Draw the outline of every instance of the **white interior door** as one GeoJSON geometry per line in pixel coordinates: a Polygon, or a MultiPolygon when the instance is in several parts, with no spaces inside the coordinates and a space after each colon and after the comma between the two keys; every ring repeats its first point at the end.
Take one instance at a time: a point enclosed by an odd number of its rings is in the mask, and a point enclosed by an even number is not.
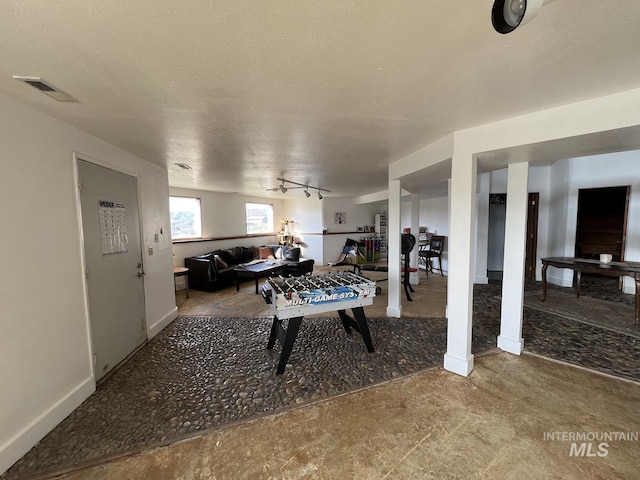
{"type": "Polygon", "coordinates": [[[137,178],[82,160],[78,160],[78,165],[87,283],[96,380],[100,379],[122,361],[146,340],[143,272],[138,209],[137,178]]]}

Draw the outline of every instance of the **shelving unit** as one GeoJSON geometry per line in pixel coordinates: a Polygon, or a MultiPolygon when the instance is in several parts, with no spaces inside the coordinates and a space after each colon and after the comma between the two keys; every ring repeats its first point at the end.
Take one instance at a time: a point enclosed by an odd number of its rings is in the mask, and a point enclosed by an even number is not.
{"type": "Polygon", "coordinates": [[[375,215],[375,229],[376,235],[380,237],[380,260],[387,260],[387,249],[388,227],[388,218],[387,213],[379,213],[375,215]]]}

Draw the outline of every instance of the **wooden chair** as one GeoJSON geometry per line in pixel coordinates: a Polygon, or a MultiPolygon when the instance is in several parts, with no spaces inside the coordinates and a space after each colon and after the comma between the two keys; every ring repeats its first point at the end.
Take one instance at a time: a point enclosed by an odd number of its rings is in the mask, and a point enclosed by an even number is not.
{"type": "Polygon", "coordinates": [[[428,279],[429,263],[428,253],[429,251],[429,243],[421,243],[419,246],[418,254],[419,258],[419,264],[424,261],[425,265],[425,272],[428,279]]]}
{"type": "Polygon", "coordinates": [[[419,255],[423,257],[427,263],[426,268],[433,273],[433,265],[432,260],[437,258],[438,262],[438,269],[443,277],[442,264],[442,253],[444,242],[444,236],[435,236],[434,234],[431,238],[429,249],[424,252],[420,252],[419,255]]]}

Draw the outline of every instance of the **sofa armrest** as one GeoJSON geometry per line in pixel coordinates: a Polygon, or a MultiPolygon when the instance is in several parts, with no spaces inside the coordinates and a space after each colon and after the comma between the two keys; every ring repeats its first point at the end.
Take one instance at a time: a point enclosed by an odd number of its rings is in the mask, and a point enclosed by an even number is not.
{"type": "Polygon", "coordinates": [[[208,258],[188,257],[190,258],[185,258],[185,267],[189,269],[188,275],[189,283],[193,288],[206,287],[217,278],[215,267],[208,258]]]}

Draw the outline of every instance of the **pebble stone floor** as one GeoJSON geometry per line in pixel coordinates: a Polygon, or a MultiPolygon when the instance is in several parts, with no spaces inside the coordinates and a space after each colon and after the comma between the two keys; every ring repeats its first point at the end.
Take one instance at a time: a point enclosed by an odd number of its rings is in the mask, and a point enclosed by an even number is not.
{"type": "MultiPolygon", "coordinates": [[[[280,348],[268,351],[264,348],[271,324],[271,318],[179,317],[97,387],[96,392],[0,478],[4,480],[35,479],[111,457],[177,441],[220,426],[350,391],[441,364],[446,347],[446,319],[399,319],[371,318],[369,322],[376,351],[369,355],[359,334],[346,335],[339,320],[332,318],[303,323],[286,371],[281,377],[275,373],[280,348]]],[[[523,332],[526,350],[640,382],[640,343],[638,338],[525,308],[523,332]]],[[[494,349],[500,321],[500,282],[492,282],[488,285],[476,285],[474,291],[473,353],[494,349]]],[[[618,293],[613,283],[583,279],[582,295],[633,304],[633,296],[618,293]]],[[[530,281],[527,290],[540,289],[540,285],[530,281]]]]}

